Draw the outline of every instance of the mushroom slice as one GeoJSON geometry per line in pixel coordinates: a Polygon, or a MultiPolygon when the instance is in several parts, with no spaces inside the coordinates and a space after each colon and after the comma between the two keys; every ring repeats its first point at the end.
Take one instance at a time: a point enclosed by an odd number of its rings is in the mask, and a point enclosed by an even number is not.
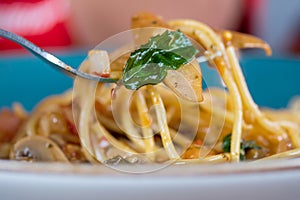
{"type": "Polygon", "coordinates": [[[147,12],[140,12],[133,16],[131,20],[131,28],[136,28],[153,27],[159,27],[170,28],[162,19],[162,18],[154,14],[147,12]]]}
{"type": "Polygon", "coordinates": [[[64,162],[68,162],[67,158],[62,151],[58,146],[58,145],[49,139],[41,136],[35,136],[28,136],[18,141],[13,147],[11,151],[10,157],[15,160],[34,161],[38,161],[51,162],[55,161],[64,162]]]}
{"type": "Polygon", "coordinates": [[[247,34],[233,31],[225,30],[226,31],[221,31],[221,34],[226,37],[229,37],[231,42],[233,46],[239,49],[248,48],[259,48],[263,49],[266,53],[267,55],[271,55],[272,54],[272,50],[268,43],[259,38],[252,35],[247,34]]]}
{"type": "Polygon", "coordinates": [[[166,30],[172,28],[166,24],[162,19],[162,18],[158,16],[151,13],[145,12],[140,12],[133,16],[131,22],[131,26],[132,30],[131,31],[133,35],[134,41],[136,46],[139,46],[148,42],[149,38],[150,38],[156,35],[161,34],[166,30]]]}
{"type": "Polygon", "coordinates": [[[200,102],[203,100],[202,93],[202,75],[199,64],[195,58],[193,61],[187,64],[182,66],[177,70],[169,70],[167,75],[163,82],[169,88],[177,95],[183,99],[195,102],[200,102]]]}

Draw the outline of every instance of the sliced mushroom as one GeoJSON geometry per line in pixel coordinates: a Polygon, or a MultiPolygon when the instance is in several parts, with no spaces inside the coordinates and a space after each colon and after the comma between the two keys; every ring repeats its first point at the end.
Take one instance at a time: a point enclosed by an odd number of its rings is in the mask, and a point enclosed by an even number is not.
{"type": "Polygon", "coordinates": [[[150,38],[156,35],[161,34],[167,29],[168,29],[172,28],[170,27],[163,21],[161,17],[147,12],[140,12],[133,16],[131,20],[131,28],[132,28],[131,32],[132,32],[134,37],[135,45],[139,46],[148,42],[149,38],[150,38]]]}
{"type": "Polygon", "coordinates": [[[259,38],[252,35],[247,34],[233,31],[226,30],[220,32],[226,40],[229,40],[233,46],[240,49],[247,48],[259,48],[263,49],[266,53],[266,54],[270,56],[272,54],[272,50],[268,43],[259,38]]]}
{"type": "Polygon", "coordinates": [[[183,99],[195,102],[200,102],[203,100],[202,93],[202,75],[199,64],[195,58],[193,61],[181,67],[177,70],[169,70],[167,75],[163,82],[177,95],[183,99]]]}
{"type": "Polygon", "coordinates": [[[12,148],[10,157],[15,160],[32,161],[40,161],[51,162],[55,161],[64,162],[68,162],[67,158],[62,151],[59,147],[57,147],[59,146],[49,139],[41,136],[28,136],[18,141],[12,148]]]}
{"type": "Polygon", "coordinates": [[[136,28],[153,27],[159,27],[170,28],[162,19],[161,17],[148,12],[140,12],[133,16],[131,20],[131,28],[136,28]]]}

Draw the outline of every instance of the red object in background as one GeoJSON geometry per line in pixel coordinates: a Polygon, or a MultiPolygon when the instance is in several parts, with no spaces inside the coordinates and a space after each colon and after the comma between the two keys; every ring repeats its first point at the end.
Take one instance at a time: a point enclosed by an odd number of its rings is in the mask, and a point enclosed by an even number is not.
{"type": "MultiPolygon", "coordinates": [[[[41,47],[54,47],[69,46],[73,44],[68,30],[67,23],[70,13],[70,8],[67,0],[0,0],[0,28],[13,32],[24,37],[35,44],[41,47]]],[[[265,0],[244,0],[245,6],[244,16],[239,31],[250,33],[252,33],[252,16],[255,15],[255,11],[262,5],[265,0]]],[[[17,49],[21,49],[22,47],[6,39],[0,38],[0,50],[17,49]]]]}
{"type": "MultiPolygon", "coordinates": [[[[0,0],[0,28],[10,31],[22,36],[37,45],[43,47],[51,47],[66,46],[71,45],[71,39],[66,25],[69,14],[69,7],[66,0],[0,0]]],[[[0,38],[0,50],[16,49],[20,49],[20,46],[6,39],[0,38]]]]}
{"type": "Polygon", "coordinates": [[[244,0],[244,5],[245,7],[243,17],[242,19],[242,23],[239,31],[252,34],[251,33],[253,32],[252,28],[253,29],[252,25],[253,15],[255,15],[257,11],[258,8],[259,10],[259,7],[264,6],[264,1],[266,0],[244,0]]]}

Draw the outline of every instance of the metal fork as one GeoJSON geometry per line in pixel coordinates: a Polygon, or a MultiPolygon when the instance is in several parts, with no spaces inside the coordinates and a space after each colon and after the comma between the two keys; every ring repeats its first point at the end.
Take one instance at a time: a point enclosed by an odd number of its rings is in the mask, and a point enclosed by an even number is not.
{"type": "Polygon", "coordinates": [[[73,78],[77,76],[87,79],[95,81],[108,83],[117,82],[117,80],[116,79],[106,78],[89,74],[79,71],[76,69],[65,63],[51,53],[47,52],[39,47],[35,45],[31,42],[20,36],[8,31],[1,29],[0,30],[0,37],[2,37],[12,41],[20,45],[26,49],[34,55],[45,61],[53,67],[61,71],[67,75],[73,77],[73,78]]]}
{"type": "MultiPolygon", "coordinates": [[[[34,55],[45,61],[53,67],[61,71],[65,74],[74,78],[74,77],[78,76],[87,79],[100,82],[109,83],[113,83],[119,81],[116,79],[114,79],[97,76],[79,71],[76,69],[65,63],[51,53],[47,52],[26,39],[20,36],[8,31],[1,29],[0,30],[0,37],[2,37],[12,41],[20,45],[26,49],[34,55]]],[[[221,55],[221,54],[222,53],[218,52],[208,57],[206,56],[202,56],[196,58],[199,63],[208,61],[209,60],[221,55]]]]}

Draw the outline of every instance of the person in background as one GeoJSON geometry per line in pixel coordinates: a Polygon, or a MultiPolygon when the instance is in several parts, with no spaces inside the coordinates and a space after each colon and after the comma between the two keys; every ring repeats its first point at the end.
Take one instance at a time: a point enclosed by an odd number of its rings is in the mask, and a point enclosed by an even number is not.
{"type": "Polygon", "coordinates": [[[76,22],[75,26],[80,27],[77,33],[82,42],[90,44],[99,42],[98,38],[103,39],[108,37],[121,31],[128,30],[130,26],[131,17],[136,13],[144,11],[151,12],[160,16],[164,19],[167,20],[178,18],[188,18],[198,20],[208,24],[215,28],[219,29],[224,28],[236,30],[239,27],[241,16],[243,12],[243,1],[239,0],[183,0],[179,1],[167,0],[121,0],[123,1],[115,0],[105,1],[105,2],[97,0],[86,0],[83,4],[77,1],[72,4],[72,19],[76,22]]]}
{"type": "Polygon", "coordinates": [[[263,39],[267,41],[271,46],[275,54],[300,54],[300,14],[299,10],[300,6],[300,0],[291,0],[287,1],[279,0],[248,0],[249,2],[252,1],[253,8],[252,13],[249,20],[249,25],[251,28],[250,33],[254,34],[263,39]]]}
{"type": "MultiPolygon", "coordinates": [[[[152,12],[161,16],[166,20],[174,18],[189,18],[202,21],[216,28],[223,28],[236,29],[243,9],[243,5],[240,0],[187,0],[183,1],[163,0],[153,0],[149,1],[133,0],[111,0],[107,1],[97,0],[0,0],[0,28],[6,29],[22,36],[39,46],[44,47],[54,47],[55,49],[68,48],[92,48],[100,42],[112,35],[129,29],[131,17],[138,12],[145,11],[152,12]]],[[[0,50],[15,49],[22,49],[19,46],[9,41],[0,38],[0,50]]]]}
{"type": "MultiPolygon", "coordinates": [[[[23,36],[41,47],[53,47],[56,49],[66,48],[73,49],[83,48],[87,49],[92,48],[105,39],[113,35],[130,28],[130,20],[133,15],[138,12],[145,11],[152,12],[161,16],[165,19],[184,18],[188,18],[198,20],[210,25],[216,29],[229,29],[254,34],[269,42],[275,53],[288,53],[300,51],[299,24],[300,15],[297,9],[300,5],[300,0],[291,0],[287,2],[280,0],[186,0],[181,1],[165,0],[111,0],[107,1],[97,0],[0,0],[0,28],[2,28],[23,36]]],[[[9,41],[0,38],[0,50],[14,49],[21,48],[17,45],[9,41]]]]}

